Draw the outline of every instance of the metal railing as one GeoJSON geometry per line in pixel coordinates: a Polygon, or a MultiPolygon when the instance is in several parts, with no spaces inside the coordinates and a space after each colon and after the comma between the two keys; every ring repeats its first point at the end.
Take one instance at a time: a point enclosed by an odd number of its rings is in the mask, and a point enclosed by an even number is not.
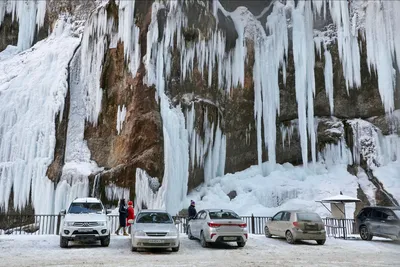
{"type": "MultiPolygon", "coordinates": [[[[26,234],[34,235],[59,234],[60,227],[63,223],[64,216],[60,215],[0,215],[0,235],[15,235],[26,234]]],[[[353,219],[341,219],[325,218],[324,220],[327,237],[346,238],[352,234],[356,234],[355,223],[353,219]]],[[[262,216],[241,216],[242,220],[247,223],[249,233],[254,234],[264,234],[264,229],[266,222],[272,217],[262,216]]],[[[107,215],[109,220],[110,229],[112,233],[116,231],[119,226],[119,220],[118,215],[112,214],[114,215],[107,215]]],[[[187,218],[183,216],[174,216],[174,220],[178,220],[181,222],[176,226],[181,233],[186,233],[187,218]]]]}

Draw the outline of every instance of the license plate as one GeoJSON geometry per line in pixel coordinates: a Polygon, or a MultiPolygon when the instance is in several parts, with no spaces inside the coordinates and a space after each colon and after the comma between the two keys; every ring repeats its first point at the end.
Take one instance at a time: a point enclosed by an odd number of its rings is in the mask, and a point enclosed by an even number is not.
{"type": "Polygon", "coordinates": [[[79,227],[78,232],[91,232],[94,230],[91,228],[80,228],[79,227]]]}
{"type": "Polygon", "coordinates": [[[147,242],[152,243],[164,243],[164,240],[150,240],[147,242]]]}
{"type": "Polygon", "coordinates": [[[227,241],[231,240],[235,240],[238,238],[234,237],[224,237],[224,240],[228,240],[227,241]]]}

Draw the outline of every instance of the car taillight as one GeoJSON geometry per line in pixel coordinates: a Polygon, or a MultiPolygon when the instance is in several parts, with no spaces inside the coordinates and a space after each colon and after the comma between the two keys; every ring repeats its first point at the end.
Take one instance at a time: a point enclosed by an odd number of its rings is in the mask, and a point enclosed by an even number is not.
{"type": "Polygon", "coordinates": [[[246,228],[247,227],[247,223],[244,223],[237,225],[241,228],[246,228]]]}
{"type": "Polygon", "coordinates": [[[214,223],[212,222],[208,222],[208,226],[212,228],[217,228],[221,226],[221,224],[214,223]]]}
{"type": "Polygon", "coordinates": [[[293,222],[293,225],[297,228],[299,228],[299,223],[297,222],[293,222]]]}
{"type": "Polygon", "coordinates": [[[216,234],[214,233],[213,233],[210,235],[211,240],[216,234]]]}

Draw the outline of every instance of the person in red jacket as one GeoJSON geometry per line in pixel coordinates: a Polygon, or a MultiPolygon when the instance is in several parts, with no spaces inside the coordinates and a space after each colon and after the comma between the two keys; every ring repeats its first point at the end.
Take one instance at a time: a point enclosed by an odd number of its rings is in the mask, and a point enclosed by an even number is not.
{"type": "Polygon", "coordinates": [[[128,204],[127,213],[128,211],[127,222],[127,226],[129,227],[128,230],[129,228],[129,233],[131,233],[131,226],[130,228],[131,224],[128,222],[130,219],[134,220],[135,218],[134,210],[133,206],[133,202],[131,201],[129,201],[128,204]]]}

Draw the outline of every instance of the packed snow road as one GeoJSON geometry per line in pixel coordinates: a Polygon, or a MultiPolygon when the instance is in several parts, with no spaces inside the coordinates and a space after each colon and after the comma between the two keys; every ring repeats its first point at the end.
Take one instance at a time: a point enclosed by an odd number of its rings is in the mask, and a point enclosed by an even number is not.
{"type": "Polygon", "coordinates": [[[59,244],[59,236],[0,236],[0,266],[108,266],[253,266],[377,266],[400,266],[400,244],[389,240],[374,240],[369,242],[360,240],[348,240],[328,239],[324,246],[317,245],[313,242],[302,242],[295,245],[288,245],[284,239],[268,239],[263,236],[251,236],[245,248],[237,248],[236,246],[220,245],[205,249],[200,246],[199,242],[188,240],[186,236],[181,236],[181,249],[177,253],[161,251],[130,252],[130,237],[118,236],[112,236],[110,246],[106,248],[95,245],[87,245],[73,244],[69,249],[60,249],[59,244]]]}

